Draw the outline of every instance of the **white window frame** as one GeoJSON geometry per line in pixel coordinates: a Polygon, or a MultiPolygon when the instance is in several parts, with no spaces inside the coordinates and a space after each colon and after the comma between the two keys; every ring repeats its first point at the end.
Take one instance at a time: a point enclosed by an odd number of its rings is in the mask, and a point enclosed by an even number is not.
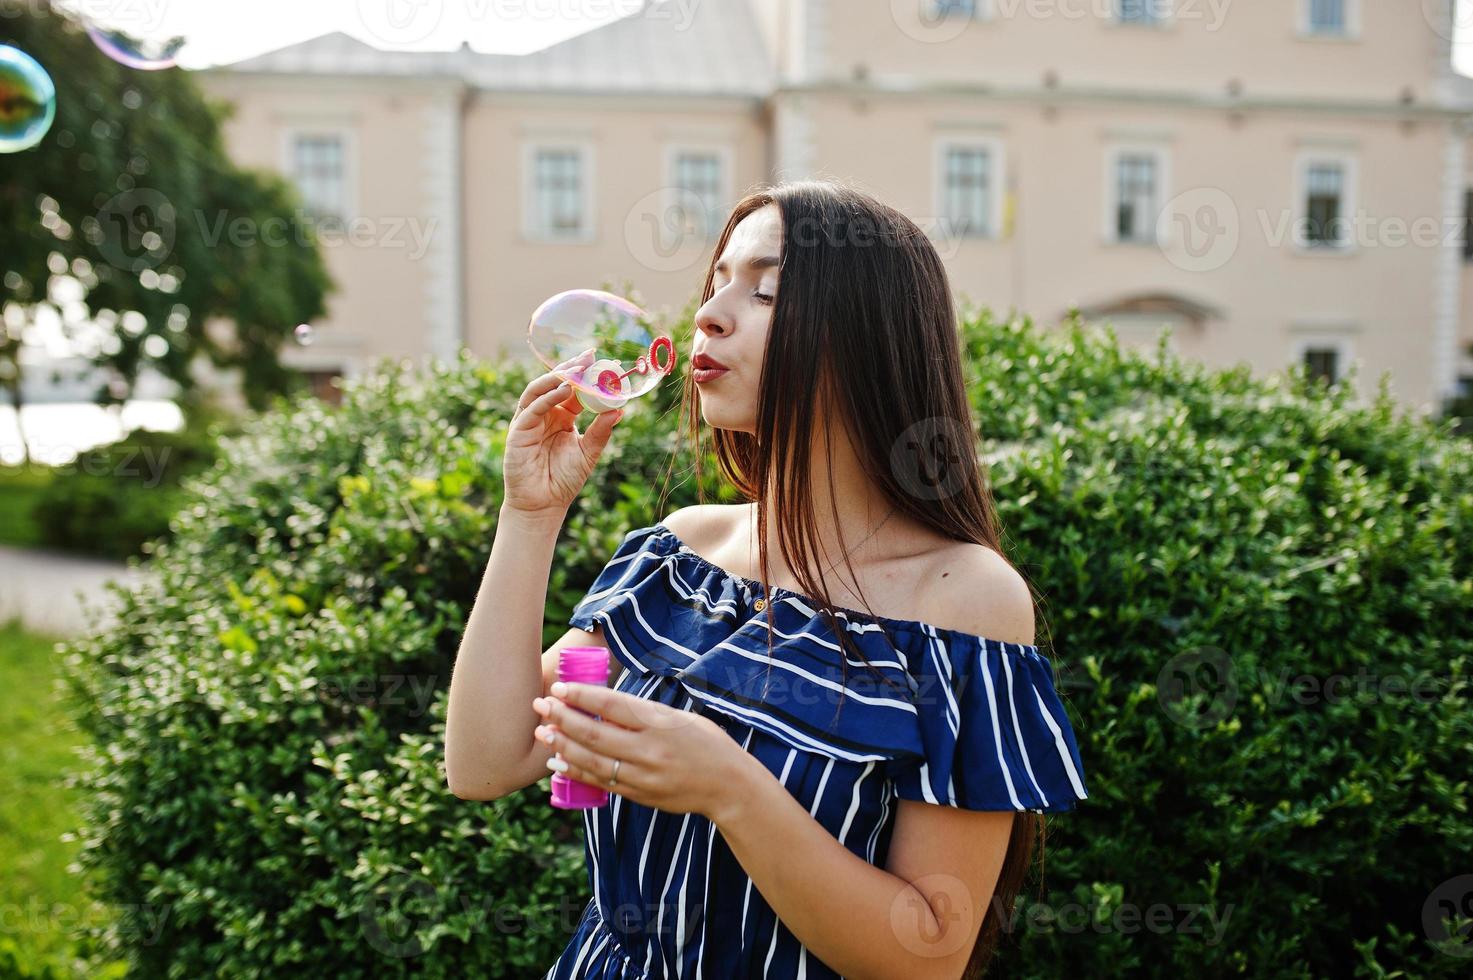
{"type": "MultiPolygon", "coordinates": [[[[675,142],[666,144],[663,163],[665,195],[661,214],[669,214],[680,205],[680,189],[676,183],[676,166],[678,158],[683,155],[709,155],[718,157],[720,171],[718,185],[719,201],[715,202],[714,210],[729,210],[734,203],[733,151],[729,144],[718,143],[675,142]]],[[[714,224],[708,229],[709,237],[704,241],[714,241],[720,234],[722,228],[714,224]]]]}
{"type": "Polygon", "coordinates": [[[1122,15],[1122,5],[1126,0],[1110,0],[1110,15],[1109,22],[1117,26],[1150,29],[1164,27],[1173,23],[1175,16],[1175,5],[1174,0],[1149,0],[1153,5],[1157,15],[1153,20],[1143,21],[1125,20],[1122,15]]]}
{"type": "Polygon", "coordinates": [[[1290,226],[1290,238],[1296,253],[1304,255],[1323,255],[1338,256],[1355,254],[1358,250],[1354,232],[1355,218],[1358,207],[1358,161],[1356,156],[1349,152],[1324,149],[1302,149],[1294,157],[1292,219],[1290,226]],[[1312,245],[1301,232],[1303,223],[1307,220],[1307,174],[1312,165],[1330,163],[1341,166],[1342,175],[1342,197],[1339,215],[1344,225],[1347,238],[1337,245],[1312,245]]]}
{"type": "Polygon", "coordinates": [[[1004,211],[1007,176],[1007,161],[1004,140],[997,136],[944,134],[936,137],[933,142],[933,207],[939,229],[949,238],[956,237],[966,240],[996,241],[1001,238],[1005,216],[1004,211]],[[951,148],[984,149],[990,152],[992,184],[989,189],[988,202],[989,223],[985,232],[970,231],[964,235],[958,235],[951,216],[946,211],[946,153],[951,148]]]}
{"type": "Polygon", "coordinates": [[[296,156],[296,144],[300,137],[335,137],[341,141],[343,156],[343,212],[341,219],[345,225],[360,214],[359,186],[359,155],[356,129],[345,124],[337,123],[316,124],[303,121],[283,126],[279,148],[282,172],[301,197],[301,190],[297,183],[296,156]]]}
{"type": "Polygon", "coordinates": [[[1335,33],[1314,29],[1311,23],[1312,0],[1298,0],[1297,33],[1301,39],[1358,40],[1361,35],[1361,17],[1360,0],[1342,0],[1344,7],[1344,32],[1335,33]]]}
{"type": "Polygon", "coordinates": [[[1108,244],[1161,246],[1167,243],[1160,239],[1160,216],[1171,196],[1171,155],[1168,147],[1157,142],[1121,141],[1106,144],[1104,156],[1104,212],[1102,216],[1102,238],[1108,244]],[[1117,220],[1118,198],[1118,160],[1125,154],[1152,156],[1156,162],[1156,213],[1152,219],[1147,237],[1136,239],[1119,238],[1117,220]]]}
{"type": "Polygon", "coordinates": [[[596,240],[597,226],[595,205],[596,159],[592,142],[586,138],[540,139],[524,141],[522,151],[522,232],[525,239],[534,242],[588,244],[596,240]],[[574,151],[579,155],[581,183],[580,208],[585,219],[579,234],[561,234],[542,226],[538,209],[536,159],[540,151],[574,151]]]}

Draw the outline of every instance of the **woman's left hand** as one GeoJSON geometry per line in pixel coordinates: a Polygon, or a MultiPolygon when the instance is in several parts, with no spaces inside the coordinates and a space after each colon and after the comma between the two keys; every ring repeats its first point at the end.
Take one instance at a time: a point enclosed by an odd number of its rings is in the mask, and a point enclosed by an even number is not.
{"type": "MultiPolygon", "coordinates": [[[[698,813],[718,824],[730,801],[740,799],[755,760],[709,717],[588,683],[558,682],[552,685],[550,697],[533,699],[533,706],[544,719],[534,735],[552,746],[567,766],[565,776],[614,792],[640,804],[673,813],[698,813]],[[616,786],[607,785],[616,759],[620,761],[616,786]]],[[[555,771],[554,759],[547,766],[555,771]]]]}

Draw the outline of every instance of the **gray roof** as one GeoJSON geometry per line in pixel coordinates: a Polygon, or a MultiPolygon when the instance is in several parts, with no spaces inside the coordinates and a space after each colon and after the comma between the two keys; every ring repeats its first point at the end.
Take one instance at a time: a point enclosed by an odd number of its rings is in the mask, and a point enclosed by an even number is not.
{"type": "Polygon", "coordinates": [[[685,94],[762,96],[772,91],[775,70],[747,0],[689,3],[653,0],[640,12],[524,56],[475,52],[465,45],[454,51],[402,51],[378,49],[339,31],[214,69],[239,74],[292,74],[451,77],[481,89],[519,91],[642,92],[685,94]]]}

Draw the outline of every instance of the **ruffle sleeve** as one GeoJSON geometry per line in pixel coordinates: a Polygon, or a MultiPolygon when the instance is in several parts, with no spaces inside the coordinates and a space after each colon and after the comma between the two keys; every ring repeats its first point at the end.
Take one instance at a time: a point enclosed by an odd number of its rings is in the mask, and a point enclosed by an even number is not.
{"type": "Polygon", "coordinates": [[[897,795],[902,798],[969,809],[1053,812],[1070,810],[1088,795],[1075,735],[1054,684],[1052,665],[1033,645],[1015,644],[920,624],[916,635],[923,647],[911,656],[910,669],[918,684],[916,699],[924,757],[891,769],[897,795]]]}
{"type": "Polygon", "coordinates": [[[771,589],[775,649],[769,659],[763,603],[751,583],[695,555],[662,523],[630,531],[569,618],[569,624],[587,630],[600,623],[613,656],[635,675],[658,675],[682,686],[690,704],[767,733],[799,750],[849,762],[883,761],[898,797],[980,810],[1065,811],[1087,796],[1075,736],[1053,682],[1051,664],[1034,646],[1006,643],[913,620],[888,619],[840,609],[836,616],[865,660],[847,656],[812,599],[783,589],[771,589]]]}

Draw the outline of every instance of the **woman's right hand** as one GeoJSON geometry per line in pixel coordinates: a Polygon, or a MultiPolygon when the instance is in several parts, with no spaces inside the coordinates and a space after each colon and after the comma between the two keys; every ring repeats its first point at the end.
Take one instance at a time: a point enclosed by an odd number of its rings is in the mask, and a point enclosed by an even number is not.
{"type": "MultiPolygon", "coordinates": [[[[574,422],[584,409],[573,389],[552,371],[530,381],[520,398],[508,431],[503,468],[505,488],[502,507],[537,516],[551,515],[560,521],[584,485],[607,444],[615,424],[623,415],[622,408],[599,413],[580,435],[574,422]]],[[[586,367],[596,357],[591,349],[559,365],[559,369],[586,367]]]]}

